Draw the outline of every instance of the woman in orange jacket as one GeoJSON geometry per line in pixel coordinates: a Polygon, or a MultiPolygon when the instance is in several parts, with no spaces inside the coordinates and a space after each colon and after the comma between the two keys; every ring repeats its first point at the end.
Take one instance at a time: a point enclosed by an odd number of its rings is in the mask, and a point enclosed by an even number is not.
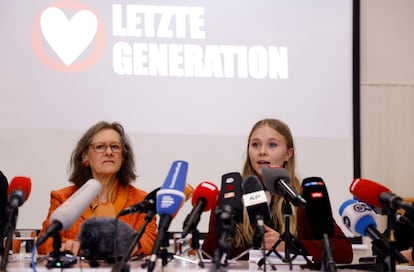
{"type": "MultiPolygon", "coordinates": [[[[96,179],[102,184],[102,190],[70,228],[59,233],[62,239],[61,251],[68,250],[78,255],[80,244],[78,237],[83,221],[89,218],[106,216],[115,218],[120,211],[139,202],[143,201],[147,193],[130,184],[136,179],[134,157],[132,147],[122,125],[116,122],[110,123],[102,121],[91,127],[81,138],[71,156],[70,167],[71,171],[69,180],[73,185],[51,192],[51,201],[47,217],[44,221],[38,237],[42,236],[50,225],[50,217],[54,211],[84,184],[90,179],[96,179]]],[[[151,254],[153,246],[157,233],[156,219],[154,217],[146,227],[144,232],[139,241],[134,254],[142,254],[147,255],[151,254]]],[[[141,213],[133,213],[119,218],[129,225],[136,231],[144,224],[146,215],[141,213]]],[[[39,254],[46,254],[53,251],[53,239],[49,238],[37,248],[39,254]]]]}

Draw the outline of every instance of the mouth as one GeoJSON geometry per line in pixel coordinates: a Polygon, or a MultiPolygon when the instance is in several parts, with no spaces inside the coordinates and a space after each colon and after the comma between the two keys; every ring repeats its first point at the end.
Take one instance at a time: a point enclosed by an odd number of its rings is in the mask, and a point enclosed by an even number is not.
{"type": "Polygon", "coordinates": [[[110,160],[106,160],[102,162],[105,164],[106,163],[114,163],[114,161],[110,160]]]}
{"type": "Polygon", "coordinates": [[[271,164],[270,163],[269,161],[260,160],[262,161],[258,161],[257,164],[261,167],[263,167],[271,164]]]}

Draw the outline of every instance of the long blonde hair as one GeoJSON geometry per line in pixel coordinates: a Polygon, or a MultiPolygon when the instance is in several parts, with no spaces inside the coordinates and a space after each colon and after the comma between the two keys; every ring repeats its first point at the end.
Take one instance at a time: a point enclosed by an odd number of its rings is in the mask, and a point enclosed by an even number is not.
{"type": "MultiPolygon", "coordinates": [[[[293,150],[292,155],[288,161],[285,161],[284,166],[289,172],[291,179],[291,185],[298,193],[300,189],[300,182],[295,173],[295,156],[293,138],[290,129],[287,124],[277,119],[264,119],[257,122],[252,128],[249,135],[247,143],[247,154],[242,173],[243,181],[250,175],[255,175],[259,177],[262,176],[254,170],[249,155],[249,145],[252,134],[260,127],[267,126],[274,129],[284,137],[288,148],[293,150]]],[[[242,224],[236,229],[235,238],[235,246],[250,246],[253,240],[253,231],[254,231],[249,222],[246,210],[244,210],[244,215],[242,224]]],[[[272,203],[271,210],[273,221],[273,228],[281,233],[285,232],[285,220],[282,211],[283,197],[277,194],[273,194],[271,202],[272,203]]],[[[296,236],[297,234],[296,227],[297,223],[296,214],[296,209],[293,208],[291,217],[290,218],[290,233],[296,236]]]]}

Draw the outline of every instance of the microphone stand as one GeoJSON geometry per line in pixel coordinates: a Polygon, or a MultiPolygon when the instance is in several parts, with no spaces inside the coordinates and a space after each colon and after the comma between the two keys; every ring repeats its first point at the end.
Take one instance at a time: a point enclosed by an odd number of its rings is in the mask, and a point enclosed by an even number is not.
{"type": "Polygon", "coordinates": [[[139,240],[142,236],[144,231],[149,223],[153,218],[156,214],[155,211],[149,210],[146,215],[144,223],[138,231],[133,236],[133,240],[128,249],[127,254],[124,255],[122,259],[113,266],[111,271],[114,272],[128,272],[130,271],[130,267],[126,264],[139,240]]]}
{"type": "Polygon", "coordinates": [[[52,234],[53,239],[53,250],[49,255],[49,257],[46,266],[48,269],[55,268],[69,268],[75,264],[77,263],[77,257],[65,252],[61,252],[60,250],[62,243],[61,237],[58,232],[56,232],[52,234]]]}
{"type": "MultiPolygon", "coordinates": [[[[198,263],[199,267],[203,268],[205,267],[204,264],[200,248],[200,241],[199,243],[200,237],[200,233],[198,229],[197,228],[193,228],[192,232],[191,230],[192,235],[190,247],[191,249],[195,250],[197,256],[199,260],[198,263]]],[[[184,261],[192,262],[190,263],[196,263],[194,261],[176,254],[173,257],[184,261]]]]}
{"type": "Polygon", "coordinates": [[[284,234],[280,235],[279,239],[265,255],[262,259],[260,259],[258,263],[259,267],[265,263],[265,257],[269,257],[272,252],[277,256],[284,262],[288,262],[290,270],[292,270],[292,262],[299,254],[303,256],[309,266],[312,263],[307,256],[307,253],[304,247],[290,232],[290,217],[292,214],[292,209],[291,205],[287,199],[285,198],[282,205],[282,208],[285,220],[285,229],[284,234]],[[283,240],[285,243],[285,255],[283,258],[276,249],[277,247],[283,240]],[[293,257],[289,256],[292,251],[294,253],[293,257]]]}
{"type": "Polygon", "coordinates": [[[228,260],[227,258],[230,252],[232,246],[230,241],[228,240],[231,235],[231,228],[234,224],[232,208],[230,205],[224,205],[222,208],[217,210],[216,213],[220,213],[217,224],[221,227],[217,230],[222,233],[218,242],[218,246],[214,253],[213,262],[215,271],[221,267],[226,267],[228,264],[228,260]]]}
{"type": "Polygon", "coordinates": [[[6,271],[6,269],[8,262],[9,252],[12,247],[13,237],[17,220],[18,213],[18,209],[12,209],[8,207],[7,209],[8,211],[8,219],[4,230],[4,234],[8,233],[7,234],[5,247],[3,247],[5,237],[1,237],[1,248],[3,251],[3,255],[1,261],[0,267],[0,271],[6,271]]]}
{"type": "Polygon", "coordinates": [[[391,272],[395,272],[396,270],[396,263],[397,259],[396,248],[396,241],[394,233],[395,229],[394,227],[395,223],[396,213],[396,209],[394,209],[385,205],[388,212],[387,221],[388,237],[390,248],[390,264],[389,264],[391,272]]]}
{"type": "Polygon", "coordinates": [[[332,249],[331,242],[327,233],[324,233],[323,236],[322,240],[323,254],[322,264],[321,271],[333,272],[337,271],[332,249]]]}

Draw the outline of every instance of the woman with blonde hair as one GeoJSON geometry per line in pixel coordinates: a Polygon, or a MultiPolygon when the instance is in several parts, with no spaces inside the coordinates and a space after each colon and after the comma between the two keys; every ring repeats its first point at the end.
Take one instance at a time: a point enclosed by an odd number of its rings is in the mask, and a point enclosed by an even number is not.
{"type": "MultiPolygon", "coordinates": [[[[301,188],[300,182],[295,173],[295,155],[293,138],[289,127],[283,122],[277,119],[264,119],[257,122],[252,128],[248,137],[247,148],[247,154],[242,173],[243,181],[250,175],[254,175],[262,179],[261,168],[272,165],[285,168],[290,173],[291,181],[290,185],[296,192],[300,192],[301,188]]],[[[314,262],[319,263],[322,261],[322,241],[313,238],[310,226],[306,219],[303,209],[299,208],[293,208],[290,217],[290,227],[289,232],[303,244],[304,248],[313,258],[314,262]]],[[[282,212],[282,206],[284,199],[278,193],[272,196],[268,193],[271,211],[273,219],[265,224],[265,233],[263,239],[263,247],[267,250],[271,249],[280,239],[281,234],[285,232],[285,224],[284,215],[282,212]]],[[[246,250],[252,247],[254,229],[248,221],[248,216],[245,215],[242,223],[237,224],[235,233],[232,242],[232,250],[229,258],[237,256],[246,250]]],[[[348,263],[352,262],[353,255],[351,242],[344,234],[337,224],[334,222],[334,233],[330,238],[332,245],[335,261],[339,263],[348,263]]],[[[216,221],[214,212],[211,213],[208,233],[202,247],[204,251],[212,256],[217,246],[218,236],[216,232],[216,221]]],[[[285,242],[281,240],[276,249],[283,252],[285,249],[285,242]]]]}

